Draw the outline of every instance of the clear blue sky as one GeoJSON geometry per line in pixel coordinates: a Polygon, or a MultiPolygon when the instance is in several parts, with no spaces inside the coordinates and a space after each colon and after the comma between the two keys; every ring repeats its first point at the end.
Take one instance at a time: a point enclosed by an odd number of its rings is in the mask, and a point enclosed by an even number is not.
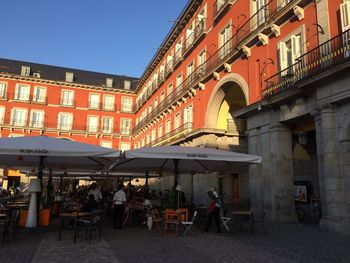
{"type": "Polygon", "coordinates": [[[172,22],[178,17],[188,0],[50,0],[1,0],[1,17],[2,23],[0,41],[0,57],[10,59],[27,61],[51,65],[75,68],[100,72],[140,77],[143,72],[173,24],[172,22]]]}

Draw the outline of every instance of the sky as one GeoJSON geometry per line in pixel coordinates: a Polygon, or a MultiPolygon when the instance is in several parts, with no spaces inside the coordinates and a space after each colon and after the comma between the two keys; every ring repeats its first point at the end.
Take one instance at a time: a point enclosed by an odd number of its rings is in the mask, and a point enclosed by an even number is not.
{"type": "Polygon", "coordinates": [[[71,68],[136,77],[140,77],[167,34],[189,0],[54,0],[1,0],[1,18],[2,22],[0,38],[0,58],[11,59],[71,68]]]}

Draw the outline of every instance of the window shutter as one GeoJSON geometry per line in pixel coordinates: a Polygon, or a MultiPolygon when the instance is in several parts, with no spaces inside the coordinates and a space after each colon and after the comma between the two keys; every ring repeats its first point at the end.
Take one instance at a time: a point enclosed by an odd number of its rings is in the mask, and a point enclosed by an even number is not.
{"type": "Polygon", "coordinates": [[[287,68],[288,66],[287,49],[287,47],[285,43],[283,42],[279,42],[279,47],[278,49],[279,55],[280,69],[281,71],[287,68]]]}
{"type": "Polygon", "coordinates": [[[297,58],[301,56],[301,36],[299,35],[297,36],[293,35],[291,36],[291,40],[292,58],[292,64],[296,63],[297,58]]]}
{"type": "Polygon", "coordinates": [[[344,32],[349,29],[350,29],[350,2],[348,1],[349,2],[345,2],[342,4],[340,6],[341,21],[342,31],[344,32]]]}

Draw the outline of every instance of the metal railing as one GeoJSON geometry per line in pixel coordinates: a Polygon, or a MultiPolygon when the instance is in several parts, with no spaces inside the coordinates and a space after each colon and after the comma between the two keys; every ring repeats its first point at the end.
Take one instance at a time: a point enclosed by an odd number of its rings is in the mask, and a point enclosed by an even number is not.
{"type": "Polygon", "coordinates": [[[283,70],[277,73],[265,80],[265,88],[262,92],[262,97],[269,97],[282,92],[283,91],[297,86],[299,81],[306,78],[311,75],[321,72],[336,64],[350,59],[350,29],[331,39],[297,58],[297,62],[283,70]]]}
{"type": "Polygon", "coordinates": [[[228,6],[233,4],[235,0],[216,0],[213,6],[213,17],[215,22],[220,15],[228,6]]]}
{"type": "MultiPolygon", "coordinates": [[[[253,15],[249,18],[245,18],[240,22],[244,23],[240,26],[237,26],[237,30],[234,35],[202,64],[196,67],[193,73],[188,76],[188,78],[183,80],[183,84],[181,88],[181,91],[173,92],[167,96],[165,100],[161,102],[158,106],[134,127],[134,132],[138,132],[139,129],[143,127],[150,121],[164,111],[170,106],[187,93],[202,80],[204,76],[214,71],[218,67],[224,63],[227,59],[240,52],[239,48],[242,44],[245,41],[250,37],[257,36],[257,33],[266,23],[274,21],[274,18],[283,10],[289,10],[295,4],[299,2],[308,2],[312,0],[290,0],[287,4],[287,2],[282,6],[280,5],[278,0],[270,0],[267,4],[260,9],[253,15]],[[264,20],[264,24],[260,22],[264,20]]],[[[137,110],[147,101],[147,96],[139,102],[137,110]]],[[[172,73],[172,67],[170,71],[165,73],[172,73]]],[[[169,61],[173,63],[173,60],[169,61]]],[[[167,65],[166,70],[167,72],[167,65]]]]}

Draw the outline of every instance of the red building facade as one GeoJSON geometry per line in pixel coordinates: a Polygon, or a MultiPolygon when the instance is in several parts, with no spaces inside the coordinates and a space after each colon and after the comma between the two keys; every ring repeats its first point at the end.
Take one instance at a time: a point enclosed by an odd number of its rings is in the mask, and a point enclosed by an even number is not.
{"type": "Polygon", "coordinates": [[[224,174],[218,173],[200,177],[193,175],[190,180],[183,182],[183,190],[193,194],[192,201],[203,204],[208,186],[215,185],[229,196],[227,203],[248,206],[255,211],[265,211],[268,219],[286,221],[295,220],[295,198],[292,194],[296,186],[304,186],[308,191],[307,204],[303,204],[308,212],[313,201],[319,204],[317,222],[324,228],[340,232],[350,232],[350,215],[349,208],[350,168],[348,164],[350,132],[349,78],[350,36],[350,0],[192,0],[187,4],[135,86],[131,77],[131,89],[123,88],[121,77],[93,74],[83,82],[79,82],[78,71],[72,81],[62,76],[75,70],[65,69],[61,71],[61,79],[44,77],[45,68],[37,72],[33,64],[27,76],[18,69],[16,73],[6,69],[7,64],[1,65],[0,86],[0,122],[2,136],[45,134],[124,149],[161,145],[177,145],[208,147],[258,154],[263,157],[263,164],[248,169],[238,168],[224,174]],[[37,101],[37,88],[46,87],[45,102],[37,101]],[[22,91],[21,85],[29,85],[29,91],[22,91]],[[112,78],[114,83],[111,87],[107,80],[112,78]],[[34,119],[44,123],[40,128],[34,119]],[[104,97],[113,95],[115,100],[104,97]],[[36,110],[44,112],[43,117],[36,110]]]}

